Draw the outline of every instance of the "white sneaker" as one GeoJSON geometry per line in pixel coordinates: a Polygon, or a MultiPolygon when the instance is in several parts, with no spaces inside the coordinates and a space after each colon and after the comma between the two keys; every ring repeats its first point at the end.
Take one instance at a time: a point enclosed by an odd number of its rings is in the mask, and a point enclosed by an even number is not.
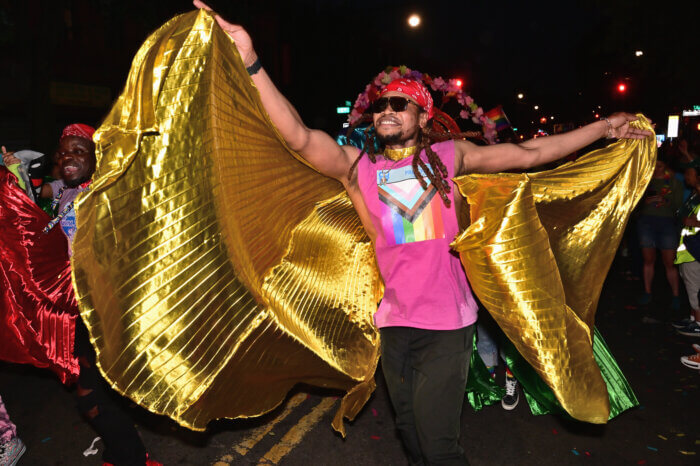
{"type": "Polygon", "coordinates": [[[519,395],[517,389],[518,384],[517,379],[506,374],[505,383],[506,394],[501,401],[502,407],[506,410],[513,410],[517,405],[519,401],[519,395]]]}

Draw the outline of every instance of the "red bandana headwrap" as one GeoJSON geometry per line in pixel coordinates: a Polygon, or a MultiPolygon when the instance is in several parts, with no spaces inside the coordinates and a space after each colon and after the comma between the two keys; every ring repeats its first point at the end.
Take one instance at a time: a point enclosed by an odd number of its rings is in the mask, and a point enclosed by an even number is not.
{"type": "Polygon", "coordinates": [[[421,83],[415,80],[404,78],[397,78],[389,83],[379,94],[380,97],[389,92],[394,91],[402,93],[414,99],[427,113],[429,118],[432,118],[433,114],[433,100],[431,95],[427,88],[421,83]]]}
{"type": "Polygon", "coordinates": [[[61,140],[69,136],[75,136],[90,140],[92,140],[93,135],[96,130],[92,127],[81,123],[77,123],[66,126],[63,131],[59,140],[61,140]]]}

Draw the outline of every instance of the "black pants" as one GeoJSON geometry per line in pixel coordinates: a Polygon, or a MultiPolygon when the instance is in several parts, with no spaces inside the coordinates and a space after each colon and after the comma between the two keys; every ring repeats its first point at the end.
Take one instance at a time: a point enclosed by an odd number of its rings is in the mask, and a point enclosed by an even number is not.
{"type": "Polygon", "coordinates": [[[88,331],[79,318],[76,324],[75,353],[80,362],[80,373],[78,381],[79,386],[92,392],[84,396],[80,396],[76,393],[78,408],[87,418],[93,428],[104,442],[105,448],[102,459],[117,466],[144,466],[146,459],[146,450],[133,422],[113,400],[114,394],[101,375],[96,365],[96,356],[89,339],[88,331]],[[92,416],[96,407],[97,416],[92,416]]]}
{"type": "Polygon", "coordinates": [[[410,465],[467,465],[468,461],[459,443],[461,414],[473,341],[474,325],[457,330],[441,331],[401,327],[386,327],[381,329],[381,362],[390,397],[396,413],[396,425],[408,454],[410,465]]]}

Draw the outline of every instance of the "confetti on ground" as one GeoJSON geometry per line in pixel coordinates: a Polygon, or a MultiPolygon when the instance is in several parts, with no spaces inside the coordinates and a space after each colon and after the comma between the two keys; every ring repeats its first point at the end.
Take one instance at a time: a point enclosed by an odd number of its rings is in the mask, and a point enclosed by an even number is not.
{"type": "Polygon", "coordinates": [[[654,447],[648,446],[647,445],[647,449],[648,449],[652,451],[656,451],[654,452],[658,451],[658,449],[654,447]]]}
{"type": "Polygon", "coordinates": [[[553,428],[552,431],[553,434],[556,435],[558,434],[558,431],[557,430],[553,428]]]}
{"type": "Polygon", "coordinates": [[[574,455],[578,456],[581,454],[575,449],[573,449],[571,450],[574,455]]]}
{"type": "Polygon", "coordinates": [[[95,455],[99,452],[99,450],[96,446],[97,442],[101,440],[101,437],[97,436],[99,437],[95,437],[90,445],[83,453],[84,457],[95,455]]]}
{"type": "Polygon", "coordinates": [[[591,455],[591,453],[587,451],[584,452],[586,456],[590,457],[591,455]]]}
{"type": "Polygon", "coordinates": [[[700,445],[700,440],[695,440],[695,444],[698,445],[700,445]]]}
{"type": "Polygon", "coordinates": [[[641,465],[646,464],[646,460],[640,460],[636,463],[639,465],[641,465]]]}
{"type": "Polygon", "coordinates": [[[376,417],[378,416],[377,410],[374,408],[372,408],[371,411],[373,416],[376,417]]]}
{"type": "Polygon", "coordinates": [[[47,437],[43,439],[40,441],[43,443],[45,443],[51,440],[51,437],[47,437]]]}
{"type": "Polygon", "coordinates": [[[693,451],[687,451],[679,450],[680,453],[684,455],[691,456],[697,454],[693,451]]]}
{"type": "Polygon", "coordinates": [[[375,440],[379,440],[382,438],[379,436],[373,435],[372,434],[371,439],[375,440]]]}
{"type": "Polygon", "coordinates": [[[668,438],[660,434],[658,434],[657,437],[661,439],[666,441],[667,439],[668,438]]]}
{"type": "Polygon", "coordinates": [[[676,436],[679,437],[684,437],[685,435],[685,433],[677,433],[676,436]]]}

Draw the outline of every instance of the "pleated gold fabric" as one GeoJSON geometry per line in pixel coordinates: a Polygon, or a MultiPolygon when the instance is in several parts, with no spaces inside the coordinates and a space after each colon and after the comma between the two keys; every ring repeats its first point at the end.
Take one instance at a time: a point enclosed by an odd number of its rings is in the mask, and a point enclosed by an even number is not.
{"type": "MultiPolygon", "coordinates": [[[[316,173],[286,146],[271,123],[233,45],[208,12],[198,11],[175,17],[148,38],[136,56],[124,91],[96,135],[98,166],[92,187],[76,203],[78,227],[73,246],[73,284],[98,357],[99,369],[115,389],[151,411],[171,417],[184,426],[201,431],[211,419],[257,416],[278,406],[295,383],[304,383],[346,391],[332,426],[343,433],[342,417],[353,419],[374,389],[373,376],[378,358],[378,334],[370,320],[383,291],[371,244],[341,184],[316,173]]],[[[652,139],[620,142],[552,171],[534,174],[475,175],[455,180],[471,206],[471,226],[454,241],[475,291],[517,347],[550,386],[566,410],[576,418],[592,422],[607,421],[607,393],[591,351],[592,325],[600,289],[630,212],[644,190],[653,169],[655,147],[652,139]]]]}
{"type": "Polygon", "coordinates": [[[174,18],[149,37],[135,57],[125,90],[96,134],[98,165],[92,189],[77,202],[78,229],[74,242],[73,279],[81,311],[97,353],[100,370],[115,389],[155,413],[166,414],[188,429],[203,430],[211,419],[257,416],[279,406],[292,386],[300,382],[347,391],[332,425],[344,434],[342,417],[353,418],[372,392],[378,355],[378,334],[371,319],[382,290],[370,242],[341,185],[309,169],[282,141],[261,105],[259,97],[231,41],[206,11],[195,11],[174,18]]]}
{"type": "MultiPolygon", "coordinates": [[[[606,423],[609,417],[608,391],[593,357],[592,343],[595,312],[602,286],[626,226],[630,213],[642,195],[653,173],[656,155],[656,139],[651,136],[643,140],[622,140],[550,171],[528,174],[469,175],[457,178],[455,182],[470,206],[470,226],[454,241],[453,246],[459,252],[472,288],[520,353],[551,388],[564,409],[576,419],[594,423],[606,423]]],[[[648,120],[639,114],[639,121],[631,124],[653,131],[648,120]]]]}

